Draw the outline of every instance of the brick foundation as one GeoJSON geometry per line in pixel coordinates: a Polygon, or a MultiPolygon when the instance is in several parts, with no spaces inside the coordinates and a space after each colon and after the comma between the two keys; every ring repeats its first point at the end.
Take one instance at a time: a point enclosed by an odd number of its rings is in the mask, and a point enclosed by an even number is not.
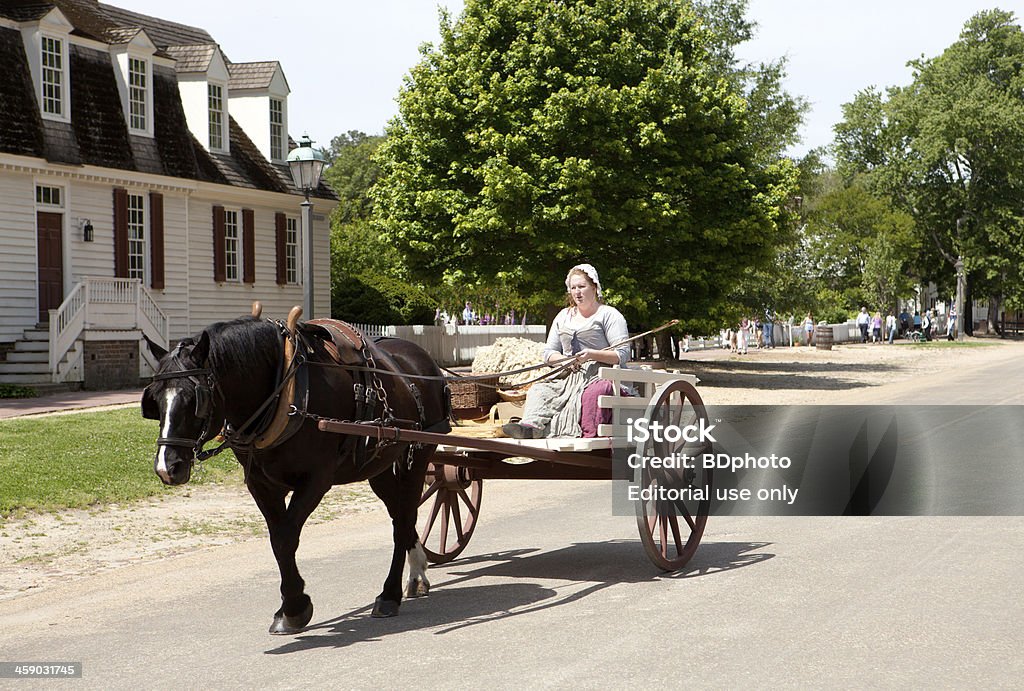
{"type": "Polygon", "coordinates": [[[84,381],[83,388],[87,390],[110,390],[136,387],[140,385],[138,354],[138,341],[116,340],[112,341],[84,341],[84,381]]]}

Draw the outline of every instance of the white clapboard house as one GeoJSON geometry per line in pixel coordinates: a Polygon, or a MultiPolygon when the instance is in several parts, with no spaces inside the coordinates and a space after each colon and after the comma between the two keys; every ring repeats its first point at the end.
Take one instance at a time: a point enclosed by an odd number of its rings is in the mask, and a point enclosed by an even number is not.
{"type": "MultiPolygon", "coordinates": [[[[89,0],[1,0],[0,9],[0,384],[82,383],[87,389],[137,385],[155,365],[141,341],[143,335],[165,345],[197,332],[211,322],[249,313],[254,299],[263,302],[266,315],[282,317],[303,298],[301,194],[293,185],[285,159],[293,143],[288,134],[288,86],[279,62],[232,63],[208,32],[89,0]]],[[[338,200],[323,184],[315,193],[313,226],[316,304],[325,317],[329,306],[329,215],[338,200]]]]}

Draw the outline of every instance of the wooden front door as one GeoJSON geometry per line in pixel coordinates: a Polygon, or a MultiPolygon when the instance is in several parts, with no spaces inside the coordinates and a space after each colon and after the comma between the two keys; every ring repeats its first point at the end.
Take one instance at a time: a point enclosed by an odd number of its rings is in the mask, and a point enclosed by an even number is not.
{"type": "Polygon", "coordinates": [[[37,212],[38,291],[39,323],[49,323],[48,310],[58,308],[63,300],[62,213],[37,212]]]}

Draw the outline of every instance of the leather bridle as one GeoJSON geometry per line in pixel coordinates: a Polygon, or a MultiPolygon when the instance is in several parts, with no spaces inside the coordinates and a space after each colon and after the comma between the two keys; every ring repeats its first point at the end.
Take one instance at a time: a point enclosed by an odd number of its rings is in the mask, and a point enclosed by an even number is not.
{"type": "MultiPolygon", "coordinates": [[[[187,379],[192,382],[195,388],[195,407],[196,417],[203,420],[203,427],[198,439],[192,439],[181,437],[158,437],[156,446],[172,446],[192,448],[196,459],[201,459],[202,447],[211,439],[210,432],[213,422],[213,399],[216,389],[216,381],[212,371],[208,368],[192,368],[158,373],[152,377],[153,382],[177,379],[187,379]]],[[[172,359],[177,363],[181,364],[176,355],[172,359]]]]}
{"type": "MultiPolygon", "coordinates": [[[[203,451],[203,446],[217,435],[210,433],[214,426],[214,412],[213,399],[219,392],[215,375],[210,368],[191,368],[155,373],[152,378],[153,382],[185,378],[192,382],[195,388],[196,406],[196,417],[203,419],[203,427],[198,439],[170,436],[157,438],[157,445],[193,448],[193,461],[203,462],[229,448],[252,452],[252,441],[257,437],[264,425],[259,418],[265,418],[287,382],[305,362],[305,358],[296,357],[285,372],[278,371],[278,384],[272,393],[239,429],[232,429],[225,422],[218,431],[223,441],[219,446],[203,451]],[[247,434],[243,432],[256,422],[257,431],[247,434]]],[[[182,366],[176,350],[172,355],[172,362],[182,366]]]]}

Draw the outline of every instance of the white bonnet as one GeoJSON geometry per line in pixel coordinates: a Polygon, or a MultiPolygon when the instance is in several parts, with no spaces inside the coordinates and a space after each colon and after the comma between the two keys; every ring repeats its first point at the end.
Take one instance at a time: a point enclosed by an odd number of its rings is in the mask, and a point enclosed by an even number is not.
{"type": "Polygon", "coordinates": [[[566,289],[568,290],[573,272],[580,271],[587,275],[589,279],[593,282],[596,287],[597,298],[602,296],[602,289],[597,270],[590,264],[580,264],[573,267],[568,273],[565,280],[566,289]]]}

